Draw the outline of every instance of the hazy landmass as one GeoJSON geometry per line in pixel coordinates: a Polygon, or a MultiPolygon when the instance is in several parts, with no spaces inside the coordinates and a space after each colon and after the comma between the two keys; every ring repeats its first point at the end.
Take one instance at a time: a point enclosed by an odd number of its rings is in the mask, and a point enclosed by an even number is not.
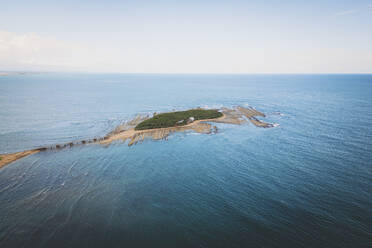
{"type": "Polygon", "coordinates": [[[12,72],[0,72],[0,76],[4,76],[19,75],[23,75],[34,74],[38,74],[41,72],[28,72],[16,71],[18,72],[14,71],[10,71],[12,72]]]}

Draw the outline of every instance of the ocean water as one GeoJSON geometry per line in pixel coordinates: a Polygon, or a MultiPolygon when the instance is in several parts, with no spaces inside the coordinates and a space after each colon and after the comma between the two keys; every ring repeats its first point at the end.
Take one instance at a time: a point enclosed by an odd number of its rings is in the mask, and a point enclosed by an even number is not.
{"type": "Polygon", "coordinates": [[[264,129],[248,124],[239,126],[218,123],[219,133],[206,135],[189,132],[174,134],[166,141],[147,141],[131,147],[118,142],[109,146],[89,145],[43,152],[19,160],[0,169],[0,247],[247,247],[372,247],[372,75],[147,75],[105,74],[45,74],[0,76],[0,153],[8,153],[76,140],[103,136],[118,124],[139,114],[186,109],[194,107],[252,106],[268,115],[262,120],[280,124],[274,128],[264,129]]]}

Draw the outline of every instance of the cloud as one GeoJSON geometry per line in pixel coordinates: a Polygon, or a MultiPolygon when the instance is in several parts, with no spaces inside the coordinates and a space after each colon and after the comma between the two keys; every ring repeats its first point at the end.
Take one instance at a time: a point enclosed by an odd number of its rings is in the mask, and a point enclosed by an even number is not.
{"type": "Polygon", "coordinates": [[[343,11],[337,12],[333,15],[338,16],[342,16],[351,15],[357,13],[357,11],[355,10],[345,10],[343,11]]]}
{"type": "Polygon", "coordinates": [[[71,69],[81,69],[86,66],[91,65],[94,61],[93,54],[87,46],[70,42],[58,40],[53,38],[41,36],[34,33],[19,34],[0,30],[0,67],[6,70],[13,69],[40,69],[40,68],[48,70],[71,69]]]}

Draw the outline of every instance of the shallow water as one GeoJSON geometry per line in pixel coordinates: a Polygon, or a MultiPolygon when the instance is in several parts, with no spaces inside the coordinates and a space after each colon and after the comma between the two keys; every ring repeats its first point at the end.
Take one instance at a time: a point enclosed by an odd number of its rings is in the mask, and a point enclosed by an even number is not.
{"type": "Polygon", "coordinates": [[[262,120],[281,125],[271,129],[260,129],[248,123],[241,126],[218,124],[219,133],[210,135],[197,134],[190,132],[171,135],[167,141],[147,141],[132,147],[117,143],[108,147],[89,145],[39,153],[22,159],[0,169],[0,247],[278,247],[372,247],[372,75],[131,75],[109,74],[36,74],[0,77],[0,153],[12,152],[81,139],[103,136],[121,122],[141,113],[149,113],[194,107],[253,106],[268,115],[262,120]]]}

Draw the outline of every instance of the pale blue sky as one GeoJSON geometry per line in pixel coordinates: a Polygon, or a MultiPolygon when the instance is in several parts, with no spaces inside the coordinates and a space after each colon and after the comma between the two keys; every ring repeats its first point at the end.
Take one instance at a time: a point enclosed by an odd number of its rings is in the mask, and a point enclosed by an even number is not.
{"type": "Polygon", "coordinates": [[[152,73],[372,73],[372,1],[257,1],[79,1],[2,1],[0,11],[0,70],[38,70],[152,73]]]}

